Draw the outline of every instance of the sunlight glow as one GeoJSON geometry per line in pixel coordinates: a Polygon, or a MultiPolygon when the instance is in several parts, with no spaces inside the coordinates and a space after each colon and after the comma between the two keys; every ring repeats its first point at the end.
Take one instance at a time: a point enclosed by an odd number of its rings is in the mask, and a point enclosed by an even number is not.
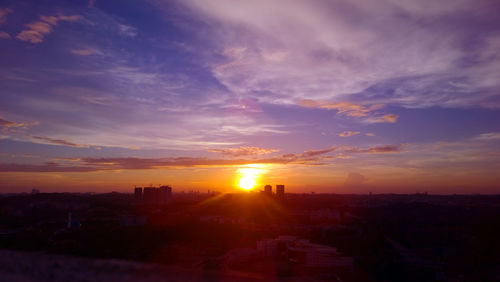
{"type": "Polygon", "coordinates": [[[238,186],[243,189],[246,190],[250,190],[252,189],[258,184],[258,180],[261,175],[267,171],[264,167],[263,165],[247,165],[247,166],[243,168],[239,168],[237,171],[240,175],[238,182],[238,186]]]}

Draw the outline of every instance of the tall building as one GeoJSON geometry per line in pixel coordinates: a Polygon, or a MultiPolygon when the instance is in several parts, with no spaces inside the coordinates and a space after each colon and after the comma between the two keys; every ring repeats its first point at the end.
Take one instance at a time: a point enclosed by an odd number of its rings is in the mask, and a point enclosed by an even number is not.
{"type": "Polygon", "coordinates": [[[166,204],[170,202],[172,198],[172,188],[169,186],[162,186],[159,188],[160,198],[160,204],[166,204]]]}
{"type": "Polygon", "coordinates": [[[276,199],[279,200],[284,200],[285,194],[285,186],[283,185],[276,185],[276,199]]]}
{"type": "Polygon", "coordinates": [[[264,190],[264,194],[270,197],[272,197],[273,192],[272,191],[272,186],[270,185],[265,185],[264,190]]]}
{"type": "Polygon", "coordinates": [[[154,204],[158,202],[159,191],[158,188],[152,187],[144,187],[143,192],[143,202],[146,204],[154,204]]]}
{"type": "Polygon", "coordinates": [[[134,190],[134,197],[136,201],[142,201],[142,196],[143,198],[142,192],[142,188],[140,187],[135,187],[134,190]]]}

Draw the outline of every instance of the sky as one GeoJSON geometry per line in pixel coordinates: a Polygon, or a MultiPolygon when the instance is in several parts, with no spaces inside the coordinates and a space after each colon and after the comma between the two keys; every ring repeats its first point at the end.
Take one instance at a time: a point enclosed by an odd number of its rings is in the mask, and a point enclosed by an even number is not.
{"type": "Polygon", "coordinates": [[[54,0],[2,1],[0,5],[0,193],[22,192],[37,188],[45,192],[131,192],[134,186],[170,184],[175,191],[205,190],[235,191],[239,180],[251,171],[258,186],[284,184],[288,193],[406,193],[425,192],[439,194],[468,193],[500,193],[500,2],[476,0],[324,0],[250,1],[236,0],[60,1],[54,0]]]}

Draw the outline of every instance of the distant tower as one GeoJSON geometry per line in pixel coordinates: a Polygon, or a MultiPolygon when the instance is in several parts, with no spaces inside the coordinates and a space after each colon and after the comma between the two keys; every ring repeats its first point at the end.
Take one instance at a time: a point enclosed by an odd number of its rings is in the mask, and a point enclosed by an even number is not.
{"type": "Polygon", "coordinates": [[[160,204],[166,204],[170,202],[172,197],[172,188],[169,186],[162,186],[159,188],[160,194],[160,204]]]}
{"type": "Polygon", "coordinates": [[[272,186],[270,185],[265,185],[264,190],[264,194],[270,197],[272,197],[273,192],[272,191],[272,186]]]}
{"type": "Polygon", "coordinates": [[[281,201],[284,200],[285,192],[285,186],[283,185],[276,185],[276,199],[281,201]]]}
{"type": "Polygon", "coordinates": [[[134,196],[135,200],[139,202],[142,201],[143,194],[142,193],[142,188],[140,187],[135,187],[134,190],[134,196]]]}

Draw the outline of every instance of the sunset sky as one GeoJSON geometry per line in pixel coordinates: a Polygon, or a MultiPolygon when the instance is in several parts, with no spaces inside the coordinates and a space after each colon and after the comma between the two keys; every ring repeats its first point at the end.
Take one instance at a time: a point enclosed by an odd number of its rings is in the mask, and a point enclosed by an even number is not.
{"type": "Polygon", "coordinates": [[[236,191],[238,180],[246,170],[257,171],[257,186],[285,184],[287,192],[370,193],[500,193],[500,1],[436,0],[247,1],[239,0],[108,1],[18,1],[0,1],[0,193],[21,192],[37,188],[46,192],[79,191],[86,192],[132,191],[134,185],[171,184],[175,191],[200,190],[236,191]]]}

